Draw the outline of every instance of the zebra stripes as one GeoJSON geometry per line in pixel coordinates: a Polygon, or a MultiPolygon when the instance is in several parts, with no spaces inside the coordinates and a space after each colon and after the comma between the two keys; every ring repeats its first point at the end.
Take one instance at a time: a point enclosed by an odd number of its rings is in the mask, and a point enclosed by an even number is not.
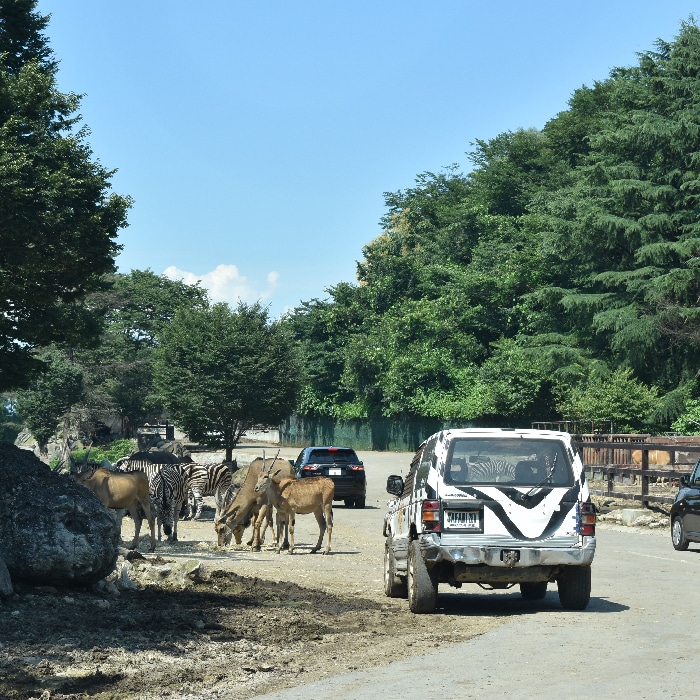
{"type": "Polygon", "coordinates": [[[148,476],[151,498],[158,521],[158,541],[163,530],[168,537],[177,540],[177,521],[184,513],[187,505],[188,516],[198,520],[201,516],[204,496],[213,496],[219,488],[223,493],[230,487],[233,473],[237,468],[235,460],[230,466],[225,463],[213,465],[203,465],[192,462],[184,462],[168,452],[138,452],[116,461],[114,466],[123,471],[142,471],[148,476]],[[171,514],[172,508],[176,508],[177,512],[171,514]]]}
{"type": "Polygon", "coordinates": [[[469,481],[478,483],[483,482],[509,482],[513,480],[515,471],[515,465],[506,461],[497,459],[493,459],[469,464],[469,481]]]}
{"type": "Polygon", "coordinates": [[[195,464],[191,465],[188,498],[188,517],[198,521],[201,516],[204,496],[214,496],[218,488],[223,494],[230,487],[232,480],[232,474],[235,469],[235,463],[232,469],[225,463],[210,465],[203,465],[195,464]]]}
{"type": "Polygon", "coordinates": [[[178,458],[168,452],[138,452],[118,460],[114,466],[125,472],[142,471],[148,476],[150,497],[157,520],[158,528],[158,538],[160,542],[163,530],[170,541],[177,541],[177,522],[182,504],[186,501],[189,488],[190,472],[194,465],[191,461],[182,463],[178,458]]]}
{"type": "Polygon", "coordinates": [[[161,539],[161,526],[169,541],[177,541],[177,526],[180,509],[187,496],[189,488],[189,474],[191,465],[175,464],[165,464],[149,479],[151,499],[155,507],[158,523],[158,539],[161,539]]]}

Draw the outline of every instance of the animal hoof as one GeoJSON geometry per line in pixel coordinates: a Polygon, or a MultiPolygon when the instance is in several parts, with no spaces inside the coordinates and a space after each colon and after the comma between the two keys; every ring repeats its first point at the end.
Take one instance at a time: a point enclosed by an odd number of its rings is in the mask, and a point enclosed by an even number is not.
{"type": "Polygon", "coordinates": [[[255,547],[252,547],[252,551],[257,552],[261,551],[261,547],[259,546],[255,547]]]}

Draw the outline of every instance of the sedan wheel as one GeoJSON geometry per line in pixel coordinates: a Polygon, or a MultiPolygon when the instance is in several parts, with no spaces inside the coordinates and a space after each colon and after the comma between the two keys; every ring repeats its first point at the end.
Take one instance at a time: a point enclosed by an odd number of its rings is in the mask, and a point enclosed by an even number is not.
{"type": "Polygon", "coordinates": [[[685,536],[682,520],[678,515],[672,523],[672,543],[674,548],[679,551],[684,551],[688,549],[689,543],[685,536]]]}

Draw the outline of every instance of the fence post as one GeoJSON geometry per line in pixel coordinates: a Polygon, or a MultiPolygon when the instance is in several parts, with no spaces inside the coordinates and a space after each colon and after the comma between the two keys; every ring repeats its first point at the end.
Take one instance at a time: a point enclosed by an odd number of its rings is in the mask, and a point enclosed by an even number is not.
{"type": "Polygon", "coordinates": [[[648,508],[650,502],[644,497],[649,495],[649,474],[648,476],[649,461],[648,448],[644,447],[642,450],[641,475],[641,503],[644,508],[648,508]]]}

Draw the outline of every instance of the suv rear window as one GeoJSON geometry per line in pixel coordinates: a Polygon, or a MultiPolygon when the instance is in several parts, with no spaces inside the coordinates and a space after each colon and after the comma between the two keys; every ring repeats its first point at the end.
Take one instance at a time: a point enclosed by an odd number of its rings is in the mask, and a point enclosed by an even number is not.
{"type": "Polygon", "coordinates": [[[339,462],[354,463],[359,463],[359,459],[353,449],[346,449],[339,448],[335,449],[314,449],[307,458],[307,462],[313,464],[331,464],[339,462]]]}
{"type": "Polygon", "coordinates": [[[556,486],[573,486],[573,476],[567,452],[563,444],[557,440],[524,439],[472,438],[456,439],[451,443],[445,466],[444,478],[447,483],[458,484],[499,484],[506,483],[516,486],[532,486],[544,483],[556,486]]]}

